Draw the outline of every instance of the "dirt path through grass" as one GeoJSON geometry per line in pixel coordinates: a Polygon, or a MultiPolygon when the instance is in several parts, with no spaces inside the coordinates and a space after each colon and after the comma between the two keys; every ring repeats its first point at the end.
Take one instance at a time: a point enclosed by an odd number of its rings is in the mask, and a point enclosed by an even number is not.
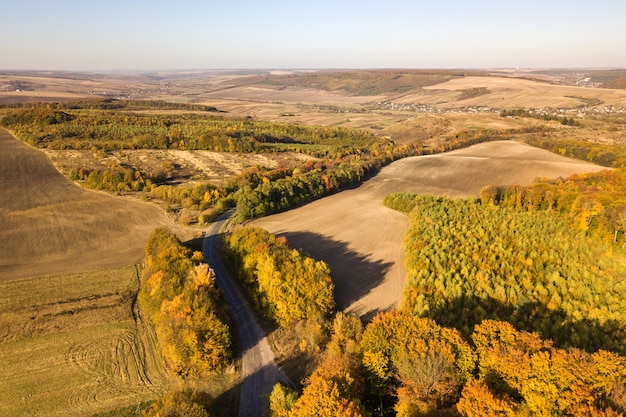
{"type": "Polygon", "coordinates": [[[300,208],[251,222],[276,234],[286,236],[291,246],[302,248],[315,258],[324,260],[330,265],[335,286],[338,308],[367,317],[376,312],[396,308],[401,298],[405,274],[403,263],[403,241],[408,225],[406,216],[385,207],[381,201],[387,194],[402,191],[459,197],[476,195],[485,184],[528,184],[538,177],[555,178],[576,173],[597,171],[605,168],[563,157],[516,142],[503,141],[485,143],[444,154],[402,159],[386,167],[375,177],[356,189],[350,190],[319,200],[300,208]]]}

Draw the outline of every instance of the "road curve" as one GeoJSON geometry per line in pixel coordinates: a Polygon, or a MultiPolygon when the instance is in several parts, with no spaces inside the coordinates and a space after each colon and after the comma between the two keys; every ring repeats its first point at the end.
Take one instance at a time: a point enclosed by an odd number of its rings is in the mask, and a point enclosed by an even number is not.
{"type": "Polygon", "coordinates": [[[267,414],[267,398],[276,382],[281,382],[286,385],[294,386],[281,369],[276,364],[274,355],[268,344],[265,333],[258,323],[252,310],[245,300],[238,288],[233,282],[218,255],[217,246],[220,234],[233,212],[227,212],[210,225],[205,236],[202,249],[205,260],[214,271],[216,283],[230,309],[238,332],[241,350],[241,372],[239,417],[254,416],[263,416],[267,414]]]}

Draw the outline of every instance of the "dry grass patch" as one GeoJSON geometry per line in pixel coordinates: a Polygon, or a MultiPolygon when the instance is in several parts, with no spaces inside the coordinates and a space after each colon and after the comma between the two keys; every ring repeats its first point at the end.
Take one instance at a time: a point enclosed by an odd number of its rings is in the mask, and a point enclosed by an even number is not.
{"type": "Polygon", "coordinates": [[[71,171],[84,170],[105,170],[113,164],[131,168],[153,176],[158,174],[171,182],[207,181],[220,185],[240,174],[245,170],[255,166],[268,168],[287,167],[295,168],[299,164],[313,158],[306,155],[289,152],[272,154],[240,154],[199,150],[130,150],[98,151],[94,152],[86,150],[54,150],[43,150],[60,172],[67,176],[71,171]]]}

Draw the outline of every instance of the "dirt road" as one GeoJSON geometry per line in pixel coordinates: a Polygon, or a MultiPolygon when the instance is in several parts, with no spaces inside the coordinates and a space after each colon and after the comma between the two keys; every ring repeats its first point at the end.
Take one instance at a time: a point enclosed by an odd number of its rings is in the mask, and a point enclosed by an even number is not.
{"type": "Polygon", "coordinates": [[[241,378],[239,412],[239,417],[258,416],[263,416],[267,407],[267,397],[276,383],[281,382],[289,386],[293,385],[275,362],[273,353],[267,341],[266,335],[258,323],[252,310],[229,276],[218,256],[216,247],[220,232],[226,221],[232,213],[227,213],[211,225],[203,242],[203,252],[205,259],[214,270],[217,284],[231,310],[239,336],[241,352],[241,378]]]}

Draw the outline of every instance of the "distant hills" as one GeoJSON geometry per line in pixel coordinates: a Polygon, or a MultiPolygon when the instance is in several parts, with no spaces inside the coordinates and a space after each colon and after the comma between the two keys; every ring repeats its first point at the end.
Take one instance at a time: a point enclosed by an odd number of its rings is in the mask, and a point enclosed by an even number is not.
{"type": "Polygon", "coordinates": [[[459,70],[355,70],[353,71],[322,71],[305,74],[291,74],[260,77],[258,84],[273,86],[309,88],[331,91],[344,91],[352,95],[363,96],[377,95],[387,93],[400,93],[445,82],[451,79],[472,75],[484,75],[484,72],[459,70]]]}
{"type": "Polygon", "coordinates": [[[626,89],[626,75],[612,81],[606,83],[601,86],[605,88],[620,89],[626,89]]]}

